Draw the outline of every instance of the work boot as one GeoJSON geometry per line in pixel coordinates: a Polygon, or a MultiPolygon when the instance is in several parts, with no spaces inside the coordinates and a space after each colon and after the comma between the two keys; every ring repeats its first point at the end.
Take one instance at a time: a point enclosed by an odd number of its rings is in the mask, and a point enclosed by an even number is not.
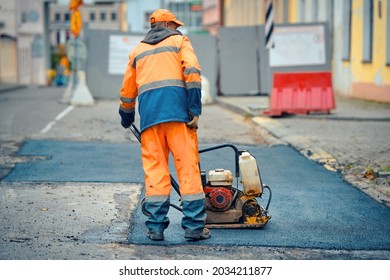
{"type": "Polygon", "coordinates": [[[164,237],[163,232],[153,232],[150,230],[148,230],[147,234],[146,234],[148,238],[149,238],[154,241],[160,241],[164,240],[164,237]]]}
{"type": "Polygon", "coordinates": [[[205,239],[209,239],[211,237],[211,233],[208,228],[204,228],[201,232],[196,233],[192,232],[186,232],[185,234],[185,238],[189,241],[196,241],[205,239]]]}

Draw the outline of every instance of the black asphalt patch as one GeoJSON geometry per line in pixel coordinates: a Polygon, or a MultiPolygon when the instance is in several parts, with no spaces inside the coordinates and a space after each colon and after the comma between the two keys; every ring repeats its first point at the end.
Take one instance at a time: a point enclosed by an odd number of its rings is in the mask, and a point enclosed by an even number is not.
{"type": "Polygon", "coordinates": [[[25,142],[18,154],[20,156],[34,156],[47,157],[47,160],[39,160],[21,163],[17,164],[4,181],[27,181],[50,182],[124,182],[143,183],[143,171],[140,162],[140,151],[139,144],[124,144],[93,142],[44,141],[40,140],[34,140],[25,142]]]}
{"type": "MultiPolygon", "coordinates": [[[[342,180],[339,174],[328,171],[321,166],[308,160],[292,148],[285,146],[266,147],[262,146],[248,146],[249,151],[257,158],[263,182],[272,188],[273,195],[269,210],[272,218],[263,229],[212,229],[212,238],[191,244],[234,246],[241,245],[295,247],[305,248],[371,250],[390,250],[390,209],[378,203],[357,189],[342,180]]],[[[4,181],[92,182],[120,182],[143,183],[143,173],[141,164],[139,143],[121,144],[94,142],[27,141],[18,154],[22,156],[44,156],[48,159],[17,164],[4,181]]],[[[132,227],[129,233],[129,243],[137,244],[170,245],[188,244],[180,225],[182,214],[171,207],[169,214],[171,224],[165,232],[165,240],[159,242],[151,241],[145,236],[146,228],[144,224],[145,219],[139,205],[131,220],[132,227]]],[[[228,148],[201,154],[201,169],[225,168],[234,172],[234,155],[228,148]]],[[[178,197],[173,189],[171,203],[178,203],[178,197]]],[[[266,191],[259,204],[265,205],[268,197],[266,191]]]]}

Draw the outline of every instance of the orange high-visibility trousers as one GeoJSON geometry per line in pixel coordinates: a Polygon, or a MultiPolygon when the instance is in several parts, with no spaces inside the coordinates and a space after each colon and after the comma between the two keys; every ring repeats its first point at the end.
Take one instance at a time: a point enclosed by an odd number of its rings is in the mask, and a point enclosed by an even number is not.
{"type": "Polygon", "coordinates": [[[204,194],[200,176],[198,144],[197,134],[196,130],[188,128],[186,124],[182,122],[167,122],[155,125],[144,130],[141,135],[142,159],[145,174],[146,198],[155,201],[166,201],[170,194],[171,190],[171,182],[169,168],[168,169],[169,153],[171,152],[173,156],[179,183],[182,200],[195,200],[200,198],[204,198],[204,194]]]}

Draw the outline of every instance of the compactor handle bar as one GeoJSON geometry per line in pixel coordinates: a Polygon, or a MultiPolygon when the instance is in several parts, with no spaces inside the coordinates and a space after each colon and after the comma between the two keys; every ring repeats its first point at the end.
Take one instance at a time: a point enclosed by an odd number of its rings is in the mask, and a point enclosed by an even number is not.
{"type": "Polygon", "coordinates": [[[132,132],[139,142],[141,143],[141,134],[137,127],[133,124],[129,127],[132,132]]]}

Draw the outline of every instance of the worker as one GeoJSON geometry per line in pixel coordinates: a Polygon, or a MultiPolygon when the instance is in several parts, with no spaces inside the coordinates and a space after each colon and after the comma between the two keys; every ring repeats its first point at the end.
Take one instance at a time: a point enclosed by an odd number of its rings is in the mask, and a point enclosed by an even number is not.
{"type": "Polygon", "coordinates": [[[197,127],[202,108],[201,99],[201,69],[194,51],[189,39],[176,28],[185,24],[178,20],[174,14],[165,9],[160,9],[153,12],[150,17],[151,28],[145,37],[131,52],[120,92],[120,104],[119,113],[121,117],[121,125],[126,129],[134,122],[136,103],[137,99],[140,119],[142,162],[145,175],[145,209],[149,214],[145,223],[148,229],[146,236],[153,240],[164,240],[164,231],[169,225],[168,213],[170,205],[171,182],[168,161],[170,152],[173,157],[178,176],[183,214],[181,225],[184,230],[184,237],[189,241],[193,241],[210,238],[211,234],[205,226],[206,217],[205,208],[205,197],[200,177],[197,127]]]}

